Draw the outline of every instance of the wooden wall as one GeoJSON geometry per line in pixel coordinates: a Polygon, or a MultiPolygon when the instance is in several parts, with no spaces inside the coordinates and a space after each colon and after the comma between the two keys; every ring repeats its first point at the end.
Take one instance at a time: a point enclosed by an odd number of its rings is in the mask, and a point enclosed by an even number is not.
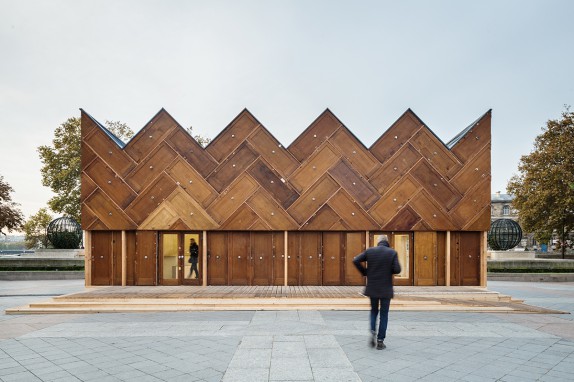
{"type": "Polygon", "coordinates": [[[491,115],[489,111],[463,131],[450,144],[445,144],[409,109],[367,149],[328,109],[323,113],[286,148],[245,109],[204,149],[163,109],[126,144],[114,138],[102,125],[82,110],[82,226],[84,230],[181,230],[234,231],[487,231],[490,225],[491,115]]]}

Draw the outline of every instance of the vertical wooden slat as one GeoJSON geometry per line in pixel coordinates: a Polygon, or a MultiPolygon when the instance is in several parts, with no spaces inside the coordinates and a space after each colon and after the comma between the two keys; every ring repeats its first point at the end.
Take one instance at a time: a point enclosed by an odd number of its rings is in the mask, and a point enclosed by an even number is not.
{"type": "Polygon", "coordinates": [[[445,258],[445,268],[446,266],[445,273],[446,271],[445,278],[445,284],[446,286],[450,286],[450,278],[451,272],[450,268],[451,254],[451,232],[447,230],[446,235],[446,240],[445,247],[446,251],[445,258]]]}
{"type": "Polygon", "coordinates": [[[480,237],[481,235],[480,246],[480,286],[482,287],[486,287],[486,278],[488,270],[486,260],[487,238],[487,231],[482,231],[480,237]]]}
{"type": "Polygon", "coordinates": [[[284,286],[288,287],[288,261],[287,263],[288,255],[288,231],[284,231],[284,286]]]}
{"type": "Polygon", "coordinates": [[[207,243],[207,231],[203,231],[202,234],[203,245],[202,248],[203,248],[202,255],[202,286],[207,286],[207,250],[208,252],[207,243]]]}
{"type": "Polygon", "coordinates": [[[127,276],[127,242],[126,231],[122,230],[121,236],[122,240],[121,267],[121,272],[122,286],[126,286],[127,276]]]}
{"type": "Polygon", "coordinates": [[[92,249],[91,236],[91,231],[84,231],[84,250],[85,272],[85,286],[91,286],[91,265],[92,263],[91,258],[92,254],[91,247],[92,249]]]}

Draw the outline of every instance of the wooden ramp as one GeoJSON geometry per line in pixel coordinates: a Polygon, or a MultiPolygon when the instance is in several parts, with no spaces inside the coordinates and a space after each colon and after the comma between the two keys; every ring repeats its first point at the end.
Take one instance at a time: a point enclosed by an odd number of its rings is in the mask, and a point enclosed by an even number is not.
{"type": "MultiPolygon", "coordinates": [[[[123,287],[114,286],[110,287],[91,287],[86,291],[52,298],[48,300],[6,310],[6,314],[44,314],[136,312],[185,311],[246,310],[369,310],[370,306],[368,298],[362,295],[363,287],[351,286],[170,286],[155,286],[147,287],[137,286],[123,287]]],[[[395,296],[391,304],[391,310],[408,311],[446,311],[469,312],[531,313],[562,313],[524,304],[519,300],[480,287],[395,287],[395,296]]]]}

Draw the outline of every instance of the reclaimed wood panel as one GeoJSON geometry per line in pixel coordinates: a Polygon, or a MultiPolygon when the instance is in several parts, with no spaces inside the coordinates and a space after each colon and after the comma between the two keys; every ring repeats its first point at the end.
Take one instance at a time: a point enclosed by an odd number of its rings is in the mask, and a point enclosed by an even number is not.
{"type": "Polygon", "coordinates": [[[477,183],[482,180],[490,177],[491,162],[490,149],[490,145],[487,145],[476,155],[469,161],[465,165],[452,179],[451,184],[461,193],[465,193],[477,183]]]}
{"type": "Polygon", "coordinates": [[[188,163],[181,159],[178,159],[170,165],[166,171],[176,182],[176,184],[205,208],[218,196],[218,192],[212,188],[210,184],[192,167],[188,163]]]}
{"type": "Polygon", "coordinates": [[[277,202],[286,210],[300,195],[286,182],[286,180],[276,173],[261,160],[257,160],[251,167],[248,172],[259,184],[263,188],[273,195],[277,202]]]}
{"type": "Polygon", "coordinates": [[[380,163],[365,147],[346,127],[341,126],[333,135],[329,140],[343,155],[348,162],[364,177],[368,177],[380,167],[380,163]]]}
{"type": "Polygon", "coordinates": [[[450,150],[460,159],[465,162],[481,150],[482,148],[491,143],[491,111],[487,111],[479,120],[472,124],[466,133],[461,138],[450,150]]]}
{"type": "Polygon", "coordinates": [[[83,139],[86,145],[90,147],[99,157],[117,173],[122,176],[126,175],[135,167],[135,163],[127,153],[123,150],[100,129],[94,129],[91,134],[83,139]]]}
{"type": "Polygon", "coordinates": [[[150,214],[155,209],[174,191],[177,185],[167,174],[162,173],[156,180],[141,193],[134,200],[126,209],[126,213],[137,223],[139,224],[145,220],[150,214]]]}
{"type": "Polygon", "coordinates": [[[110,200],[108,196],[98,189],[94,192],[86,199],[85,203],[97,217],[101,221],[109,228],[118,227],[117,229],[128,230],[137,228],[137,226],[123,210],[110,200]]]}
{"type": "Polygon", "coordinates": [[[399,182],[386,193],[369,211],[370,215],[374,217],[378,223],[382,225],[389,221],[392,217],[406,205],[407,205],[410,199],[419,191],[420,187],[410,176],[406,176],[403,181],[399,182]]]}
{"type": "Polygon", "coordinates": [[[126,177],[126,182],[137,192],[139,192],[149,184],[167,168],[173,161],[177,155],[174,150],[169,147],[168,145],[162,144],[155,150],[144,160],[138,164],[136,168],[126,177]]]}
{"type": "Polygon", "coordinates": [[[420,161],[413,169],[410,173],[412,174],[413,178],[417,180],[424,189],[447,210],[449,210],[461,199],[461,195],[427,162],[420,161]]]}
{"type": "Polygon", "coordinates": [[[216,161],[221,162],[228,154],[236,149],[255,129],[260,124],[246,108],[214,139],[210,143],[206,148],[207,152],[211,154],[216,161]]]}
{"type": "Polygon", "coordinates": [[[187,132],[180,128],[175,130],[167,139],[166,142],[186,161],[199,173],[204,177],[208,176],[217,166],[217,163],[214,158],[210,156],[193,137],[187,132]]]}
{"type": "Polygon", "coordinates": [[[420,128],[424,128],[424,125],[420,119],[409,109],[368,149],[382,164],[390,158],[404,145],[405,145],[420,128]]]}
{"type": "Polygon", "coordinates": [[[331,145],[327,144],[315,153],[296,170],[289,179],[289,182],[300,192],[304,191],[327,172],[329,168],[335,164],[340,158],[335,149],[331,145]]]}
{"type": "Polygon", "coordinates": [[[341,125],[340,121],[327,109],[302,133],[295,140],[288,148],[293,155],[299,162],[303,162],[307,158],[331,136],[341,125]]]}
{"type": "Polygon", "coordinates": [[[458,160],[433,133],[426,129],[420,129],[410,140],[411,145],[441,174],[445,177],[449,179],[462,167],[458,160]]]}
{"type": "Polygon", "coordinates": [[[165,111],[161,110],[126,146],[108,136],[102,125],[82,110],[82,184],[81,201],[86,229],[120,229],[124,226],[163,230],[239,230],[364,231],[383,227],[387,230],[487,230],[490,223],[483,215],[490,204],[490,111],[469,126],[446,145],[409,109],[368,149],[327,109],[286,148],[245,109],[204,149],[165,111]],[[120,225],[108,215],[112,205],[116,208],[111,214],[124,217],[120,225]]]}
{"type": "Polygon", "coordinates": [[[388,161],[383,164],[373,175],[368,181],[377,189],[380,194],[384,194],[388,188],[392,186],[397,181],[409,172],[413,167],[421,158],[421,156],[411,144],[407,143],[388,161]]]}
{"type": "Polygon", "coordinates": [[[258,153],[276,170],[283,176],[287,177],[293,173],[298,168],[300,163],[296,160],[290,152],[283,147],[263,126],[259,126],[254,134],[248,137],[247,141],[249,142],[251,146],[257,148],[258,153]]]}
{"type": "Polygon", "coordinates": [[[296,230],[299,226],[281,206],[266,192],[259,188],[247,201],[247,204],[253,209],[262,220],[266,222],[268,226],[275,230],[283,231],[290,230],[296,230]]]}
{"type": "Polygon", "coordinates": [[[340,185],[332,178],[328,175],[325,175],[304,193],[289,207],[288,212],[299,224],[303,224],[308,219],[310,214],[317,210],[326,203],[329,198],[340,188],[340,185]]]}
{"type": "Polygon", "coordinates": [[[342,190],[339,190],[328,202],[329,206],[340,216],[350,230],[371,230],[376,229],[380,226],[361,208],[359,204],[354,201],[349,194],[342,190]]]}
{"type": "Polygon", "coordinates": [[[138,132],[128,143],[125,148],[125,152],[138,163],[157,147],[164,142],[168,135],[172,133],[177,127],[182,128],[164,109],[161,109],[146,125],[143,129],[138,132]]]}
{"type": "Polygon", "coordinates": [[[208,209],[209,214],[211,215],[216,222],[220,223],[227,219],[233,212],[237,210],[258,187],[257,182],[247,175],[243,175],[223,194],[222,194],[212,203],[208,209]]]}
{"type": "Polygon", "coordinates": [[[310,217],[308,221],[304,223],[300,230],[307,230],[315,231],[325,229],[324,227],[328,227],[327,230],[338,224],[341,220],[341,218],[329,205],[324,205],[314,214],[310,217]]]}
{"type": "Polygon", "coordinates": [[[213,171],[211,175],[207,177],[207,180],[212,187],[219,192],[220,192],[236,179],[238,177],[244,173],[253,162],[257,159],[258,155],[254,150],[252,150],[249,144],[244,143],[237,148],[237,150],[232,153],[213,171]]]}
{"type": "Polygon", "coordinates": [[[366,209],[369,209],[376,201],[380,199],[380,195],[374,187],[372,186],[347,163],[343,160],[341,160],[330,169],[329,169],[328,173],[357,201],[366,209]]]}
{"type": "MultiPolygon", "coordinates": [[[[123,179],[114,172],[111,168],[107,166],[100,160],[96,159],[86,167],[85,172],[93,181],[96,184],[120,207],[124,208],[136,197],[136,193],[125,183],[123,179]]],[[[89,185],[90,182],[85,182],[89,185]]]]}

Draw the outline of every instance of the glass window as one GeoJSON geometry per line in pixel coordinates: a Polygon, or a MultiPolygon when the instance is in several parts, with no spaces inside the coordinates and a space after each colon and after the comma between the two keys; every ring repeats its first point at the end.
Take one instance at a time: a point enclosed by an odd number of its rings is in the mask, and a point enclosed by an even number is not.
{"type": "Polygon", "coordinates": [[[503,215],[509,215],[510,213],[510,207],[508,205],[504,205],[503,208],[503,215]]]}

